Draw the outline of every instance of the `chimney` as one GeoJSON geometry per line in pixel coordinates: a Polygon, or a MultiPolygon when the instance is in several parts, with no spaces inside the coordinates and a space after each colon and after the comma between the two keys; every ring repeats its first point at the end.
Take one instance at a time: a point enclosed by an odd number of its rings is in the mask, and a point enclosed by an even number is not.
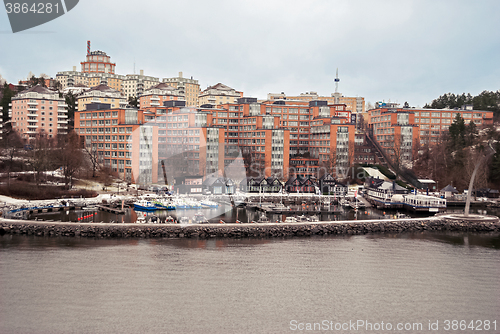
{"type": "Polygon", "coordinates": [[[141,69],[140,71],[140,75],[143,76],[144,74],[144,70],[141,69]]]}
{"type": "Polygon", "coordinates": [[[179,78],[182,78],[183,76],[183,72],[179,72],[179,78]]]}
{"type": "Polygon", "coordinates": [[[73,71],[76,72],[76,66],[73,66],[73,71]]]}

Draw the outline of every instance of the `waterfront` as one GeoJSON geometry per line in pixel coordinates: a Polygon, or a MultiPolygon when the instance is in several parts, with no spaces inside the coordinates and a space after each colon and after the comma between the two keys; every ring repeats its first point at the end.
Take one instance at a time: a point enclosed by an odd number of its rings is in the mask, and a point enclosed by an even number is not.
{"type": "Polygon", "coordinates": [[[500,321],[500,288],[497,281],[500,271],[500,237],[488,234],[424,232],[358,236],[261,239],[149,239],[97,239],[6,235],[1,237],[0,273],[1,313],[0,332],[5,333],[147,333],[277,333],[290,332],[290,321],[306,322],[364,320],[375,322],[423,322],[451,319],[500,321]]]}
{"type": "MultiPolygon", "coordinates": [[[[33,214],[29,216],[29,219],[49,220],[67,222],[78,222],[78,218],[93,213],[94,215],[82,221],[89,222],[105,222],[134,223],[140,215],[145,216],[147,219],[155,215],[163,221],[170,215],[176,219],[185,216],[191,218],[200,211],[211,223],[217,223],[221,220],[228,223],[233,223],[237,220],[246,223],[259,220],[261,213],[255,210],[250,210],[243,208],[233,208],[229,205],[221,205],[214,209],[186,210],[166,210],[151,212],[144,212],[131,209],[125,209],[125,214],[123,215],[103,211],[84,209],[86,210],[72,210],[33,214]]],[[[432,216],[435,214],[406,212],[405,210],[380,210],[373,208],[364,208],[356,211],[350,208],[344,208],[340,206],[331,206],[330,212],[319,212],[316,214],[320,221],[359,220],[393,218],[399,211],[410,217],[421,217],[432,216]]],[[[472,208],[471,213],[487,214],[489,215],[500,216],[500,209],[496,208],[472,208]]],[[[291,215],[296,216],[301,214],[274,213],[270,213],[266,216],[273,222],[280,221],[284,221],[286,217],[291,215]]],[[[463,212],[463,208],[449,208],[444,212],[451,213],[458,213],[463,212]]],[[[307,216],[311,215],[306,213],[307,216]]]]}

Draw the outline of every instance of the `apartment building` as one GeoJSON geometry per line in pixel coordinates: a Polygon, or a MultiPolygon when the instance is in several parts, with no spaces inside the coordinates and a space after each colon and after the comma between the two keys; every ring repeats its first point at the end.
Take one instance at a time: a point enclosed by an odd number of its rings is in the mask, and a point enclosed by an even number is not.
{"type": "Polygon", "coordinates": [[[238,98],[243,97],[243,93],[239,92],[229,86],[219,83],[208,87],[199,94],[198,101],[199,105],[202,106],[207,104],[216,105],[231,103],[236,103],[238,98]]]}
{"type": "Polygon", "coordinates": [[[179,72],[178,77],[168,78],[163,78],[162,82],[171,86],[177,89],[186,102],[186,106],[196,106],[200,105],[198,99],[200,92],[200,87],[198,81],[192,78],[183,78],[183,72],[179,72]]]}
{"type": "Polygon", "coordinates": [[[493,112],[487,111],[472,110],[472,105],[461,110],[437,109],[412,109],[415,119],[415,124],[419,126],[420,134],[420,144],[434,143],[438,142],[443,133],[448,131],[450,126],[458,114],[463,118],[466,124],[474,122],[479,129],[493,124],[493,112]]]}
{"type": "Polygon", "coordinates": [[[105,52],[97,50],[97,51],[88,52],[86,56],[86,60],[83,62],[81,62],[81,73],[107,73],[114,74],[115,70],[116,64],[110,61],[110,57],[105,52]]]}
{"type": "Polygon", "coordinates": [[[343,96],[339,93],[332,93],[331,96],[320,96],[317,92],[311,91],[310,92],[300,93],[300,95],[291,96],[287,96],[284,92],[278,93],[280,94],[270,93],[266,96],[269,101],[282,100],[289,100],[304,101],[308,102],[313,100],[326,101],[330,104],[345,104],[347,110],[351,111],[352,113],[361,114],[365,113],[365,101],[363,97],[347,97],[343,96]]]}
{"type": "Polygon", "coordinates": [[[399,132],[391,124],[397,125],[403,119],[409,119],[409,124],[418,128],[417,142],[421,144],[434,143],[438,142],[443,133],[447,132],[450,126],[458,114],[464,119],[466,124],[473,122],[480,128],[493,124],[493,112],[487,111],[473,110],[471,106],[466,106],[462,109],[428,109],[400,108],[397,103],[377,103],[375,109],[369,111],[369,126],[373,129],[373,133],[376,139],[383,147],[387,147],[393,139],[394,134],[399,132]]]}
{"type": "Polygon", "coordinates": [[[83,140],[85,147],[97,160],[102,165],[110,168],[125,180],[132,183],[147,184],[156,183],[158,179],[158,127],[144,122],[144,113],[133,108],[111,108],[111,104],[92,103],[85,106],[84,110],[75,112],[75,130],[83,140]]]}
{"type": "Polygon", "coordinates": [[[127,101],[122,93],[119,91],[103,84],[97,86],[85,91],[80,95],[78,96],[77,101],[78,111],[81,111],[85,110],[87,104],[99,103],[104,104],[110,104],[110,108],[125,108],[127,104],[127,101]]]}
{"type": "Polygon", "coordinates": [[[63,90],[69,87],[73,87],[78,85],[82,85],[88,88],[89,84],[88,79],[88,74],[76,71],[76,66],[73,66],[73,71],[64,71],[56,73],[56,80],[60,82],[62,89],[63,90]]]}
{"type": "Polygon", "coordinates": [[[159,78],[151,76],[144,75],[144,71],[140,69],[140,74],[130,74],[126,75],[122,82],[122,91],[125,96],[127,100],[131,97],[138,97],[144,93],[144,92],[152,87],[157,85],[160,83],[159,78]]]}
{"type": "MultiPolygon", "coordinates": [[[[199,175],[204,176],[215,173],[221,176],[230,172],[231,166],[239,165],[241,179],[247,174],[251,176],[274,177],[285,180],[292,176],[313,176],[317,178],[332,170],[336,166],[347,167],[353,163],[355,126],[351,121],[351,114],[344,105],[327,105],[327,101],[277,101],[265,103],[258,103],[256,98],[240,98],[234,103],[226,103],[215,106],[189,107],[184,100],[165,100],[162,106],[150,105],[138,112],[141,116],[137,122],[157,129],[158,182],[171,183],[173,178],[189,175],[199,175]],[[328,170],[323,167],[333,164],[328,170]],[[319,168],[324,169],[324,173],[320,173],[319,168]]],[[[79,126],[80,135],[91,136],[90,140],[98,140],[96,150],[102,148],[106,149],[106,132],[110,136],[108,148],[113,149],[113,131],[117,131],[120,137],[120,126],[119,117],[113,125],[114,111],[118,115],[120,111],[110,110],[78,113],[98,118],[95,123],[93,118],[84,122],[75,120],[75,127],[79,126]],[[107,116],[112,118],[107,123],[107,116]]],[[[109,157],[111,166],[120,166],[119,162],[113,164],[114,153],[103,152],[103,159],[109,157]]],[[[130,163],[130,173],[135,176],[132,166],[136,165],[132,156],[129,164],[125,161],[125,170],[130,163]]],[[[118,137],[118,147],[122,138],[118,137]]],[[[131,131],[135,131],[132,125],[131,131]]]]}
{"type": "Polygon", "coordinates": [[[164,83],[160,83],[148,89],[139,97],[139,108],[144,109],[154,107],[158,107],[162,106],[165,101],[179,100],[183,100],[183,92],[179,89],[164,83]]]}
{"type": "Polygon", "coordinates": [[[379,109],[374,109],[369,111],[369,127],[373,134],[374,138],[393,162],[410,166],[417,151],[420,140],[419,135],[419,128],[415,121],[415,116],[412,109],[404,108],[400,110],[391,108],[383,108],[379,109]]]}
{"type": "Polygon", "coordinates": [[[58,93],[40,85],[38,85],[21,92],[12,98],[11,108],[9,110],[9,117],[11,121],[13,129],[18,132],[21,138],[29,140],[36,138],[37,134],[41,133],[45,134],[50,138],[67,133],[68,126],[67,109],[64,98],[60,98],[58,93]]]}

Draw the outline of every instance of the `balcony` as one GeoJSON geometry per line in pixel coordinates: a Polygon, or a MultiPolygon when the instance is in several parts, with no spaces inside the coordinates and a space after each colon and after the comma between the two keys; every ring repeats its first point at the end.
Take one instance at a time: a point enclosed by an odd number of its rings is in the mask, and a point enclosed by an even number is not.
{"type": "Polygon", "coordinates": [[[153,101],[158,101],[161,100],[157,97],[151,97],[150,100],[153,101]]]}
{"type": "Polygon", "coordinates": [[[35,105],[39,104],[35,101],[36,102],[29,102],[26,104],[31,105],[35,105]]]}
{"type": "Polygon", "coordinates": [[[28,118],[28,122],[38,122],[38,119],[36,118],[28,118]]]}
{"type": "Polygon", "coordinates": [[[151,106],[160,106],[160,103],[156,102],[151,102],[151,104],[150,102],[151,106]]]}
{"type": "Polygon", "coordinates": [[[39,110],[35,107],[28,107],[27,110],[30,111],[36,111],[39,110]]]}

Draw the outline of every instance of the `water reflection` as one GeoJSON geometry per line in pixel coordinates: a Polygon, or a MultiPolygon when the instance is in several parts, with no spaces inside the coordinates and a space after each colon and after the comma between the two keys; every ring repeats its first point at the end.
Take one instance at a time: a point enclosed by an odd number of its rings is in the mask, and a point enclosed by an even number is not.
{"type": "Polygon", "coordinates": [[[365,237],[370,240],[399,239],[405,239],[418,241],[443,243],[459,247],[473,248],[478,247],[494,249],[500,249],[500,234],[491,234],[443,232],[439,231],[431,232],[425,232],[396,234],[392,233],[376,234],[369,234],[362,236],[349,235],[333,236],[290,237],[276,238],[247,238],[233,239],[229,238],[189,239],[180,238],[174,239],[166,238],[144,239],[134,239],[130,238],[116,239],[109,238],[103,239],[98,239],[74,237],[49,237],[6,235],[0,236],[0,249],[14,248],[24,250],[59,248],[72,249],[123,246],[137,246],[144,243],[155,246],[171,246],[177,248],[194,249],[217,250],[233,247],[251,247],[297,239],[324,241],[331,240],[332,242],[354,238],[365,237]]]}

